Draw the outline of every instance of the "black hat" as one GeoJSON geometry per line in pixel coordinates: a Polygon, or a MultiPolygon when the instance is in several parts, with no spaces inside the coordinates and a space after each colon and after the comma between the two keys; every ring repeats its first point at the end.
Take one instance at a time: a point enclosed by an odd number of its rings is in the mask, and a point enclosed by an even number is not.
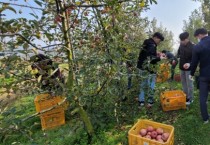
{"type": "Polygon", "coordinates": [[[184,32],[180,34],[179,37],[181,41],[182,41],[188,38],[189,37],[189,33],[188,32],[184,32]]]}
{"type": "Polygon", "coordinates": [[[153,35],[153,37],[157,37],[158,38],[162,41],[164,41],[164,36],[159,32],[155,32],[153,35]]]}
{"type": "Polygon", "coordinates": [[[196,31],[194,33],[194,37],[198,36],[199,34],[203,34],[204,35],[208,34],[207,30],[204,28],[198,28],[200,29],[196,29],[196,31]]]}

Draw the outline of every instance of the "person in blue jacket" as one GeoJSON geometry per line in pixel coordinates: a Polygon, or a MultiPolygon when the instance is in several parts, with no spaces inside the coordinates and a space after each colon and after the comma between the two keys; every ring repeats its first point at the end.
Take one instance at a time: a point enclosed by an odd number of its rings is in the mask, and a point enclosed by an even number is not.
{"type": "Polygon", "coordinates": [[[162,34],[158,32],[157,32],[153,34],[152,38],[147,39],[144,41],[139,54],[137,68],[139,68],[140,75],[141,79],[140,85],[139,104],[139,106],[144,106],[145,104],[145,94],[148,95],[147,104],[148,102],[148,107],[150,107],[153,105],[154,101],[154,92],[156,77],[156,71],[155,67],[158,61],[159,61],[162,59],[166,59],[166,57],[162,55],[158,56],[157,53],[157,45],[162,41],[164,41],[164,38],[162,34]],[[146,91],[147,89],[147,93],[146,91]]]}
{"type": "Polygon", "coordinates": [[[200,105],[201,115],[205,124],[209,122],[209,116],[207,106],[208,92],[210,91],[208,90],[210,82],[210,36],[208,36],[208,34],[207,30],[203,28],[199,28],[194,32],[194,36],[199,40],[199,42],[193,49],[192,60],[190,65],[191,71],[190,76],[188,76],[192,79],[195,73],[196,69],[199,63],[199,93],[200,105]]]}

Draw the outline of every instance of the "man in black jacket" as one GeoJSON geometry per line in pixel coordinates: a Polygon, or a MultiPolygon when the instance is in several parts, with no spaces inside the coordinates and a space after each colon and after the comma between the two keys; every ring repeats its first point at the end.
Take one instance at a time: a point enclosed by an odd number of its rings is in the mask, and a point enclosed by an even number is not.
{"type": "Polygon", "coordinates": [[[140,85],[139,104],[140,106],[144,106],[145,102],[145,93],[146,89],[148,89],[147,93],[148,97],[148,107],[150,107],[153,105],[154,101],[153,96],[154,98],[154,90],[156,78],[155,70],[155,66],[157,63],[157,62],[166,57],[162,56],[163,55],[158,56],[157,53],[157,45],[162,41],[164,41],[164,38],[162,34],[158,32],[157,32],[153,34],[152,38],[146,39],[144,42],[140,52],[139,55],[137,67],[138,68],[140,69],[141,82],[140,85]]]}
{"type": "Polygon", "coordinates": [[[208,90],[208,89],[210,82],[210,36],[208,36],[207,30],[203,28],[199,28],[201,29],[197,29],[194,34],[195,37],[201,41],[194,47],[193,52],[192,60],[191,65],[191,74],[190,78],[192,78],[192,76],[194,76],[196,69],[199,63],[199,65],[199,87],[200,105],[201,113],[204,123],[204,124],[208,123],[209,118],[207,106],[208,90]]]}
{"type": "Polygon", "coordinates": [[[180,43],[179,50],[178,48],[178,53],[177,57],[180,58],[179,63],[179,67],[181,71],[181,81],[183,90],[187,97],[186,100],[186,105],[191,105],[189,104],[193,102],[193,81],[189,79],[190,71],[190,69],[189,64],[191,63],[192,55],[192,50],[194,46],[194,45],[189,39],[189,34],[188,32],[184,32],[179,35],[179,37],[181,42],[180,43]]]}

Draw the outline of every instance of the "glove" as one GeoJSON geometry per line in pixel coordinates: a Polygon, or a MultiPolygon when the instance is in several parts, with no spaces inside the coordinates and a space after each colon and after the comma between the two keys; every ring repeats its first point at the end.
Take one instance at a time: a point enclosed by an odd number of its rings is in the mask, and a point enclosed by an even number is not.
{"type": "Polygon", "coordinates": [[[189,79],[193,81],[194,81],[193,76],[189,75],[189,79]]]}

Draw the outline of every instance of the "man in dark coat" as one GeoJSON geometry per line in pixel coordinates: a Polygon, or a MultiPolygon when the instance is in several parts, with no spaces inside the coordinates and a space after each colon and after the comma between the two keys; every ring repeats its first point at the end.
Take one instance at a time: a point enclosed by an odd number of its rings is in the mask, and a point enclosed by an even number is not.
{"type": "Polygon", "coordinates": [[[137,67],[138,68],[140,69],[141,82],[140,85],[139,104],[140,106],[144,106],[145,102],[145,91],[148,90],[147,92],[148,98],[148,107],[150,107],[153,105],[154,101],[154,90],[156,78],[156,73],[155,75],[156,70],[154,66],[156,66],[157,62],[161,60],[162,59],[167,58],[162,55],[158,56],[157,53],[157,45],[162,41],[164,41],[164,38],[162,34],[158,32],[157,32],[153,34],[152,38],[146,39],[143,44],[140,52],[139,55],[137,67]]]}
{"type": "Polygon", "coordinates": [[[189,65],[191,61],[192,57],[192,50],[194,46],[194,45],[189,39],[189,34],[188,32],[184,32],[179,35],[180,41],[180,45],[178,51],[177,57],[180,58],[179,61],[179,65],[181,76],[181,81],[183,90],[187,97],[186,100],[186,105],[190,105],[193,101],[193,81],[189,79],[190,71],[190,67],[188,68],[189,65]]]}
{"type": "Polygon", "coordinates": [[[192,78],[192,76],[194,76],[196,69],[199,63],[199,94],[201,114],[204,122],[204,124],[208,123],[209,117],[207,106],[207,101],[209,89],[210,79],[210,36],[208,36],[207,30],[203,28],[200,28],[195,31],[194,35],[200,42],[194,47],[193,52],[192,61],[190,66],[191,68],[191,74],[190,78],[192,78]]]}

